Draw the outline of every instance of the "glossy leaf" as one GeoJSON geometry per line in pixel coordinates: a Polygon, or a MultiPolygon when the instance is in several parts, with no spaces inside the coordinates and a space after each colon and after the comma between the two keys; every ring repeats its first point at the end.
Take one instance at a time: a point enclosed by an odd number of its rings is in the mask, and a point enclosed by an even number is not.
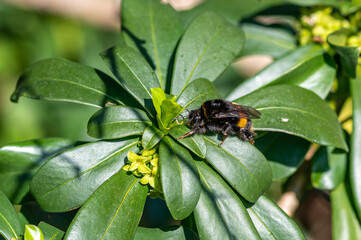
{"type": "Polygon", "coordinates": [[[244,47],[240,55],[242,56],[262,54],[263,55],[268,55],[277,58],[283,55],[287,52],[296,48],[296,40],[294,36],[288,31],[284,30],[280,28],[279,29],[252,24],[246,24],[242,24],[241,29],[245,32],[246,40],[244,47]]]}
{"type": "Polygon", "coordinates": [[[44,236],[40,228],[34,225],[27,225],[25,226],[24,239],[27,240],[44,240],[44,236]]]}
{"type": "Polygon", "coordinates": [[[351,32],[350,30],[343,29],[334,32],[328,35],[327,40],[331,47],[333,47],[336,52],[340,55],[341,62],[341,66],[345,74],[350,77],[355,78],[357,74],[357,67],[358,61],[360,54],[360,47],[356,46],[346,46],[347,42],[347,40],[351,32]]]}
{"type": "Polygon", "coordinates": [[[7,239],[16,238],[16,239],[23,235],[23,228],[21,224],[21,222],[13,206],[10,202],[8,198],[0,191],[0,235],[4,236],[7,239]]]}
{"type": "Polygon", "coordinates": [[[335,65],[329,55],[325,54],[323,50],[318,46],[312,45],[308,45],[296,49],[283,57],[275,61],[263,70],[238,85],[227,97],[227,99],[232,100],[236,99],[252,92],[262,87],[270,85],[281,84],[288,84],[300,86],[314,92],[322,98],[325,98],[329,92],[335,77],[336,72],[335,65]]]}
{"type": "Polygon", "coordinates": [[[155,228],[150,228],[138,227],[135,234],[134,239],[135,240],[147,240],[151,239],[164,240],[172,239],[181,240],[197,240],[199,239],[197,235],[190,230],[182,226],[169,226],[171,227],[155,228]]]}
{"type": "Polygon", "coordinates": [[[217,15],[212,13],[204,13],[195,19],[188,27],[183,35],[176,52],[173,77],[171,88],[171,93],[176,95],[183,91],[186,86],[192,81],[200,78],[204,78],[213,81],[221,74],[225,71],[235,58],[240,52],[243,46],[245,38],[242,30],[227,23],[227,22],[217,15]]]}
{"type": "Polygon", "coordinates": [[[200,198],[195,210],[194,215],[200,239],[261,239],[246,210],[242,202],[234,191],[225,183],[221,177],[203,162],[197,162],[197,165],[202,182],[202,189],[200,198]]]}
{"type": "Polygon", "coordinates": [[[272,173],[273,179],[279,180],[288,177],[294,173],[302,163],[310,145],[308,141],[298,137],[286,134],[273,132],[266,133],[266,135],[256,139],[255,145],[264,155],[269,162],[272,169],[272,173]]]}
{"type": "Polygon", "coordinates": [[[169,128],[174,125],[174,121],[173,121],[179,114],[182,110],[183,109],[175,100],[175,96],[171,97],[173,98],[168,98],[163,101],[161,105],[161,123],[162,123],[164,128],[169,128]]]}
{"type": "Polygon", "coordinates": [[[52,212],[61,212],[73,209],[82,205],[101,184],[122,168],[127,160],[127,155],[129,151],[137,152],[138,139],[129,139],[131,140],[102,141],[85,144],[62,153],[52,158],[42,166],[31,181],[30,189],[39,204],[45,211],[52,212]]]}
{"type": "Polygon", "coordinates": [[[124,89],[111,78],[105,74],[93,68],[63,59],[46,59],[36,63],[28,68],[21,76],[18,83],[15,91],[11,97],[12,101],[17,102],[20,97],[23,96],[30,98],[57,101],[73,102],[92,106],[100,108],[104,107],[106,103],[110,102],[116,104],[131,104],[132,100],[124,89]]]}
{"type": "Polygon", "coordinates": [[[222,98],[222,96],[218,93],[216,88],[214,86],[209,80],[205,79],[197,79],[188,84],[184,90],[179,96],[177,100],[177,102],[183,107],[183,111],[184,109],[191,110],[195,109],[200,108],[202,103],[208,100],[222,98]]]}
{"type": "Polygon", "coordinates": [[[161,105],[163,101],[167,98],[165,93],[163,89],[159,88],[151,88],[152,101],[157,114],[157,117],[161,115],[161,105]]]}
{"type": "Polygon", "coordinates": [[[161,3],[157,0],[124,0],[122,3],[122,32],[126,42],[133,41],[136,45],[137,49],[143,54],[156,73],[162,88],[164,88],[167,79],[169,64],[174,50],[183,31],[183,26],[176,11],[169,5],[161,3]]]}
{"type": "Polygon", "coordinates": [[[321,147],[313,157],[311,179],[313,186],[319,189],[327,190],[331,190],[337,187],[340,183],[344,181],[346,172],[347,164],[347,154],[344,152],[338,150],[331,147],[321,147]]]}
{"type": "Polygon", "coordinates": [[[331,199],[332,221],[332,235],[334,240],[355,239],[361,239],[361,228],[359,222],[351,204],[349,196],[344,183],[340,183],[337,188],[332,191],[330,195],[331,199]]]}
{"type": "Polygon", "coordinates": [[[38,226],[41,230],[44,236],[44,239],[47,240],[61,240],[64,234],[64,232],[51,225],[44,222],[40,222],[38,226]]]}
{"type": "Polygon", "coordinates": [[[351,145],[349,172],[350,185],[351,187],[353,204],[354,204],[358,218],[361,219],[361,166],[361,148],[360,150],[361,142],[361,125],[360,127],[361,119],[361,98],[360,94],[361,88],[361,67],[359,67],[358,72],[358,76],[354,79],[350,79],[350,86],[352,99],[353,119],[353,131],[351,137],[351,145]]]}
{"type": "Polygon", "coordinates": [[[159,147],[160,175],[163,192],[166,203],[173,217],[178,220],[184,219],[192,213],[198,201],[200,193],[200,182],[198,172],[193,159],[189,152],[184,148],[179,145],[170,138],[168,137],[164,137],[159,147]]]}
{"type": "Polygon", "coordinates": [[[142,55],[134,49],[130,47],[123,44],[119,45],[111,48],[101,53],[103,59],[116,77],[119,81],[139,103],[152,113],[154,113],[154,108],[151,101],[151,96],[150,89],[160,87],[159,82],[153,71],[142,55]]]}
{"type": "Polygon", "coordinates": [[[142,145],[144,149],[148,150],[154,147],[162,138],[164,136],[164,132],[152,126],[148,126],[144,131],[142,137],[142,145]]]}
{"type": "Polygon", "coordinates": [[[263,240],[269,239],[272,240],[283,239],[304,240],[306,239],[300,229],[294,221],[280,208],[273,202],[266,197],[262,195],[257,202],[247,209],[248,212],[257,230],[261,236],[263,240]]]}
{"type": "Polygon", "coordinates": [[[330,108],[328,104],[311,91],[296,86],[288,85],[276,85],[260,89],[248,95],[233,101],[241,105],[251,106],[262,113],[261,119],[253,119],[254,126],[254,130],[265,131],[271,131],[282,132],[298,136],[313,142],[323,145],[328,145],[337,147],[347,151],[348,148],[344,139],[342,130],[340,124],[334,111],[330,108]]]}
{"type": "Polygon", "coordinates": [[[32,140],[16,143],[6,145],[0,148],[0,190],[14,203],[19,203],[28,192],[29,190],[29,184],[32,177],[41,165],[52,156],[58,153],[74,146],[75,142],[70,140],[58,138],[47,138],[49,139],[32,140]]]}
{"type": "Polygon", "coordinates": [[[242,141],[237,136],[228,137],[221,147],[217,146],[221,141],[217,140],[217,136],[212,137],[206,137],[205,140],[207,151],[206,158],[208,161],[223,178],[240,194],[248,201],[254,202],[267,190],[271,183],[272,179],[272,173],[268,162],[264,156],[254,146],[247,142],[242,141]]]}
{"type": "Polygon", "coordinates": [[[88,123],[88,135],[94,137],[104,139],[112,139],[125,137],[135,135],[141,135],[142,133],[151,123],[146,113],[141,110],[135,108],[123,106],[111,106],[100,110],[93,115],[90,119],[88,123]]]}
{"type": "MultiPolygon", "coordinates": [[[[206,148],[204,140],[202,136],[200,135],[192,135],[192,136],[185,138],[177,140],[177,141],[190,150],[197,155],[202,158],[205,158],[206,154],[206,148]]],[[[190,129],[183,125],[180,125],[173,128],[169,131],[169,133],[172,137],[177,138],[181,136],[190,131],[190,129]]]]}
{"type": "Polygon", "coordinates": [[[148,190],[148,187],[139,183],[139,179],[132,174],[128,174],[124,171],[120,171],[114,175],[103,184],[99,188],[84,205],[78,212],[73,221],[69,227],[64,239],[103,239],[117,239],[132,240],[134,235],[142,214],[148,190]],[[88,220],[93,218],[93,222],[88,220]]]}

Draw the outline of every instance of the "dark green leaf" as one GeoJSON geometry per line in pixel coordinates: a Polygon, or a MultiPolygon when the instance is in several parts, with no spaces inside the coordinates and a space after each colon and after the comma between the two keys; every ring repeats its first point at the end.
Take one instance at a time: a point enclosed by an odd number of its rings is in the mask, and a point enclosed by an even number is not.
{"type": "Polygon", "coordinates": [[[279,57],[292,49],[296,48],[296,41],[295,36],[288,31],[284,30],[280,28],[279,29],[252,24],[242,24],[241,29],[245,32],[246,40],[243,50],[241,52],[241,56],[253,55],[262,54],[269,55],[275,58],[279,57]]]}
{"type": "Polygon", "coordinates": [[[44,236],[44,239],[47,240],[61,240],[64,234],[64,232],[60,230],[55,227],[44,222],[40,222],[38,225],[38,226],[41,230],[44,236]]]}
{"type": "Polygon", "coordinates": [[[188,151],[168,137],[164,137],[160,145],[159,152],[160,175],[164,197],[167,205],[173,217],[178,220],[183,219],[190,215],[194,209],[198,201],[200,194],[200,182],[198,172],[192,157],[188,151]]]}
{"type": "Polygon", "coordinates": [[[93,115],[90,119],[88,123],[88,135],[94,137],[104,139],[112,139],[130,136],[135,135],[141,135],[145,128],[149,126],[151,123],[146,113],[138,109],[130,107],[122,106],[111,106],[100,110],[93,115]]]}
{"type": "Polygon", "coordinates": [[[272,170],[273,179],[279,180],[287,177],[293,174],[302,163],[310,145],[308,141],[298,137],[286,134],[273,132],[269,132],[264,136],[261,137],[256,140],[255,145],[264,155],[269,162],[272,170]]]}
{"type": "Polygon", "coordinates": [[[358,76],[354,79],[350,79],[350,84],[352,101],[353,105],[353,131],[351,137],[351,146],[350,161],[349,176],[352,193],[352,198],[356,211],[359,221],[361,218],[361,157],[361,122],[361,94],[360,96],[361,88],[361,67],[359,67],[358,72],[358,76]]]}
{"type": "Polygon", "coordinates": [[[128,105],[132,103],[132,99],[126,91],[110,77],[103,73],[90,67],[76,63],[63,59],[47,59],[38,62],[31,66],[24,72],[20,78],[15,91],[11,97],[11,100],[17,102],[21,95],[30,98],[57,101],[73,102],[92,106],[100,108],[104,107],[106,103],[110,102],[116,104],[126,104],[128,105]]]}
{"type": "Polygon", "coordinates": [[[134,235],[142,214],[148,190],[147,186],[139,184],[139,179],[132,174],[128,174],[124,171],[120,171],[114,175],[103,184],[99,188],[84,205],[77,214],[69,228],[64,239],[74,240],[75,239],[113,239],[132,240],[134,235]]]}
{"type": "Polygon", "coordinates": [[[73,147],[75,143],[74,141],[57,138],[48,138],[50,139],[31,140],[7,145],[0,148],[0,190],[14,203],[19,203],[28,192],[29,190],[29,184],[32,177],[41,165],[52,156],[66,149],[73,147]]]}
{"type": "MultiPolygon", "coordinates": [[[[206,148],[204,140],[202,136],[200,135],[192,135],[192,136],[185,138],[177,140],[184,146],[200,157],[205,159],[206,153],[206,148]]],[[[172,137],[177,138],[181,136],[190,131],[190,129],[183,125],[182,125],[172,128],[169,132],[169,133],[172,137]]]]}
{"type": "Polygon", "coordinates": [[[332,220],[332,235],[334,240],[357,239],[361,239],[361,228],[359,222],[351,204],[349,196],[347,191],[343,182],[337,186],[339,187],[331,191],[331,198],[332,220]]]}
{"type": "Polygon", "coordinates": [[[135,234],[134,239],[135,240],[147,240],[151,239],[162,240],[174,239],[179,240],[197,240],[199,239],[197,235],[190,230],[182,226],[169,226],[171,227],[155,228],[150,228],[138,227],[135,234]]]}
{"type": "Polygon", "coordinates": [[[200,108],[202,103],[208,100],[222,98],[222,96],[218,93],[216,88],[214,86],[209,80],[205,79],[197,79],[187,85],[183,92],[180,95],[177,100],[178,103],[185,109],[194,110],[192,109],[200,108]]]}
{"type": "Polygon", "coordinates": [[[323,50],[318,46],[312,45],[302,47],[298,48],[285,56],[277,60],[260,72],[238,85],[227,97],[227,99],[234,100],[267,85],[286,84],[296,85],[310,90],[314,92],[322,98],[325,98],[329,92],[335,77],[336,72],[335,65],[329,55],[325,54],[323,50]]]}
{"type": "Polygon", "coordinates": [[[18,239],[22,234],[23,236],[23,230],[20,219],[19,218],[13,206],[10,202],[8,198],[0,191],[0,235],[4,236],[7,239],[15,238],[18,239]]]}
{"type": "Polygon", "coordinates": [[[25,226],[24,239],[27,240],[44,240],[44,236],[40,228],[34,225],[27,225],[25,226]]]}
{"type": "Polygon", "coordinates": [[[144,131],[142,137],[142,145],[144,149],[148,150],[154,147],[162,138],[164,136],[164,132],[152,126],[148,126],[144,131]]]}
{"type": "Polygon", "coordinates": [[[340,182],[343,182],[345,177],[347,164],[347,154],[331,147],[321,147],[316,153],[313,158],[311,178],[312,184],[314,187],[325,190],[331,190],[337,187],[340,182]]]}
{"type": "Polygon", "coordinates": [[[331,47],[333,47],[335,50],[340,56],[341,60],[341,65],[344,72],[347,76],[355,78],[357,74],[357,69],[358,59],[360,55],[360,47],[354,46],[346,46],[347,40],[350,34],[350,30],[343,29],[334,32],[328,35],[327,40],[331,47]]]}
{"type": "Polygon", "coordinates": [[[310,141],[323,145],[328,145],[337,147],[347,151],[348,148],[344,139],[342,130],[340,124],[334,111],[330,108],[328,104],[312,92],[300,87],[289,85],[276,85],[260,89],[248,95],[234,101],[238,104],[249,106],[255,108],[262,113],[261,118],[253,120],[254,124],[254,130],[283,132],[301,137],[310,141]]]}
{"type": "Polygon", "coordinates": [[[225,183],[221,177],[203,162],[197,162],[197,165],[202,182],[202,189],[200,198],[195,210],[194,215],[200,239],[261,239],[246,210],[242,202],[234,191],[225,183]]]}
{"type": "Polygon", "coordinates": [[[272,181],[272,174],[270,166],[268,162],[261,152],[250,143],[242,141],[236,135],[231,137],[228,137],[221,147],[217,146],[220,142],[214,137],[205,137],[205,141],[207,149],[206,158],[209,162],[228,182],[232,187],[248,201],[255,202],[269,187],[272,181]]]}
{"type": "Polygon", "coordinates": [[[240,52],[243,46],[245,38],[242,30],[227,23],[227,22],[217,15],[212,13],[205,13],[198,17],[189,25],[182,38],[177,49],[175,60],[173,79],[171,87],[171,92],[174,94],[180,94],[190,82],[199,78],[204,78],[213,81],[221,74],[225,71],[235,58],[240,52]]]}
{"type": "Polygon", "coordinates": [[[164,4],[157,0],[124,0],[122,3],[122,32],[126,42],[131,41],[135,43],[137,48],[144,56],[157,74],[161,87],[164,88],[168,73],[169,64],[174,50],[183,31],[183,27],[177,12],[169,5],[164,4]]]}
{"type": "Polygon", "coordinates": [[[142,55],[138,52],[132,48],[123,44],[119,45],[111,48],[101,53],[101,56],[113,73],[124,87],[129,91],[138,102],[152,113],[154,113],[154,109],[153,105],[151,101],[151,96],[150,89],[160,87],[159,82],[153,71],[142,55]]]}
{"type": "Polygon", "coordinates": [[[287,239],[297,240],[298,239],[305,239],[304,235],[295,222],[281,209],[273,202],[266,197],[262,195],[257,202],[247,209],[248,212],[257,230],[261,236],[263,240],[270,239],[270,240],[287,239]]]}
{"type": "Polygon", "coordinates": [[[301,6],[306,6],[321,5],[332,6],[337,7],[339,4],[340,3],[336,0],[287,0],[287,2],[301,6]]]}
{"type": "Polygon", "coordinates": [[[78,207],[83,204],[98,187],[105,181],[121,169],[127,160],[127,155],[129,151],[137,152],[138,139],[132,139],[128,140],[108,141],[102,141],[85,144],[62,153],[52,158],[42,166],[31,181],[30,189],[39,204],[45,211],[54,212],[59,212],[66,211],[78,207]]]}

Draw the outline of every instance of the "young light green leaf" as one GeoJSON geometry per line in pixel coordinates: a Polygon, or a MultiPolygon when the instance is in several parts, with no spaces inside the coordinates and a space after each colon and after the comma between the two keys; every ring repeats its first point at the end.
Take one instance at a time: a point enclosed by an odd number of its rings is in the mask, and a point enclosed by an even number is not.
{"type": "Polygon", "coordinates": [[[150,228],[138,227],[135,234],[134,239],[135,240],[147,240],[151,239],[162,240],[174,239],[179,240],[197,240],[199,239],[197,235],[187,228],[186,228],[182,226],[169,226],[171,227],[154,228],[150,228]]]}
{"type": "Polygon", "coordinates": [[[194,215],[200,239],[261,239],[246,210],[242,202],[237,195],[224,181],[221,177],[203,162],[197,162],[197,165],[201,179],[202,185],[201,195],[198,203],[194,211],[194,215]]]}
{"type": "Polygon", "coordinates": [[[75,142],[70,140],[58,138],[47,138],[49,139],[30,140],[6,145],[0,148],[0,189],[9,199],[12,203],[19,203],[29,191],[29,184],[32,177],[42,164],[53,155],[75,146],[75,142]]]}
{"type": "Polygon", "coordinates": [[[150,89],[160,87],[159,82],[153,71],[142,55],[138,52],[132,48],[123,44],[119,45],[111,48],[101,53],[103,59],[116,77],[119,81],[140,104],[147,109],[150,113],[154,113],[154,109],[153,105],[151,101],[151,97],[150,89]]]}
{"type": "Polygon", "coordinates": [[[347,164],[347,154],[332,147],[321,147],[316,153],[313,158],[312,163],[312,168],[311,179],[312,185],[316,188],[326,190],[331,190],[337,187],[340,183],[344,181],[346,172],[347,164]]]}
{"type": "Polygon", "coordinates": [[[175,98],[171,99],[166,99],[162,102],[161,107],[161,121],[164,125],[165,128],[168,128],[175,124],[172,124],[173,119],[177,117],[182,110],[183,109],[176,101],[175,103],[175,98]]]}
{"type": "Polygon", "coordinates": [[[142,137],[142,145],[144,149],[148,150],[152,148],[161,140],[164,135],[164,132],[152,126],[148,126],[144,131],[142,137]]]}
{"type": "Polygon", "coordinates": [[[123,106],[111,106],[100,110],[93,115],[90,119],[88,123],[88,135],[96,138],[107,139],[112,139],[125,137],[135,135],[141,135],[145,129],[152,123],[148,117],[146,113],[141,110],[135,108],[123,106]]]}
{"type": "Polygon", "coordinates": [[[25,227],[24,240],[44,240],[44,236],[40,228],[34,225],[26,225],[25,227]]]}
{"type": "Polygon", "coordinates": [[[28,68],[21,76],[17,84],[16,90],[11,97],[12,101],[17,102],[21,96],[36,99],[71,102],[83,104],[101,108],[105,107],[106,103],[110,102],[114,104],[124,104],[134,106],[134,102],[130,96],[115,80],[103,73],[93,68],[63,59],[46,59],[36,63],[28,68]]]}
{"type": "Polygon", "coordinates": [[[129,151],[137,152],[138,139],[124,139],[126,140],[108,141],[102,141],[85,144],[64,152],[52,158],[43,165],[35,175],[31,182],[30,189],[38,203],[45,211],[52,212],[61,212],[73,209],[82,205],[101,184],[122,168],[127,160],[127,155],[129,151]]]}
{"type": "Polygon", "coordinates": [[[162,88],[164,88],[168,75],[168,68],[170,67],[171,57],[183,31],[183,27],[177,12],[169,4],[164,4],[157,0],[124,0],[122,3],[122,33],[127,43],[135,44],[137,49],[143,54],[156,73],[162,88]]]}
{"type": "Polygon", "coordinates": [[[298,240],[304,240],[306,239],[297,224],[273,202],[266,197],[262,195],[257,202],[251,206],[247,208],[247,210],[254,224],[262,239],[267,240],[289,239],[298,240]]]}
{"type": "Polygon", "coordinates": [[[275,61],[263,70],[240,84],[227,96],[227,99],[232,100],[241,97],[254,91],[262,87],[277,84],[288,84],[300,86],[314,92],[322,98],[325,98],[329,92],[335,77],[336,71],[335,65],[333,61],[319,46],[312,45],[308,45],[296,49],[285,56],[275,61]]]}
{"type": "Polygon", "coordinates": [[[163,89],[159,88],[151,88],[151,92],[153,104],[157,114],[158,115],[160,116],[161,114],[161,105],[163,101],[167,98],[165,93],[163,89]]]}
{"type": "Polygon", "coordinates": [[[323,145],[335,146],[344,150],[348,150],[340,124],[334,111],[330,108],[328,104],[312,92],[300,87],[289,85],[276,85],[260,89],[248,95],[233,101],[241,105],[251,106],[262,113],[261,119],[253,119],[254,126],[254,130],[282,132],[298,136],[313,142],[323,145]]]}
{"type": "Polygon", "coordinates": [[[64,232],[53,226],[44,222],[40,222],[38,225],[38,226],[41,230],[44,236],[44,240],[62,240],[62,238],[64,234],[64,232]]]}
{"type": "Polygon", "coordinates": [[[170,92],[176,95],[182,92],[189,83],[199,78],[204,78],[213,81],[222,73],[224,72],[240,52],[243,46],[245,40],[243,31],[240,29],[227,23],[224,19],[213,13],[204,13],[195,19],[187,28],[180,42],[176,52],[173,78],[170,92]]]}
{"type": "Polygon", "coordinates": [[[14,239],[19,239],[22,234],[23,236],[23,228],[21,224],[21,222],[13,206],[7,197],[0,191],[0,235],[4,236],[7,239],[16,238],[14,239]]]}
{"type": "Polygon", "coordinates": [[[217,145],[221,142],[217,139],[217,136],[212,137],[204,137],[207,150],[206,158],[208,161],[225,180],[241,195],[249,202],[255,202],[269,187],[272,181],[272,172],[269,163],[259,150],[249,143],[241,140],[236,136],[228,137],[221,147],[217,145]]]}
{"type": "Polygon", "coordinates": [[[264,155],[269,162],[272,169],[272,173],[273,179],[279,180],[288,177],[294,173],[302,163],[310,145],[310,143],[302,138],[282,133],[273,132],[269,132],[256,140],[255,145],[264,155]]]}
{"type": "Polygon", "coordinates": [[[164,137],[159,147],[160,175],[164,197],[167,205],[173,218],[180,220],[185,218],[191,214],[197,204],[200,194],[200,182],[198,172],[192,157],[188,151],[168,137],[164,137]]]}
{"type": "Polygon", "coordinates": [[[97,239],[101,240],[108,239],[117,239],[132,240],[134,235],[142,214],[148,190],[147,186],[140,184],[139,179],[132,174],[129,174],[125,171],[120,171],[114,175],[103,184],[99,188],[84,205],[78,212],[73,221],[69,227],[64,240],[82,239],[86,240],[91,239],[97,239]],[[96,216],[97,221],[88,221],[92,219],[96,216]]]}

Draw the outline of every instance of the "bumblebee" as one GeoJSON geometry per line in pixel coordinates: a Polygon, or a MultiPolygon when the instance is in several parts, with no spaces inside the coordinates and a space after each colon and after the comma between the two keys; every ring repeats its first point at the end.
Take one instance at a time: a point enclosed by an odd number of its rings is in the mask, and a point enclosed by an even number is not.
{"type": "Polygon", "coordinates": [[[177,139],[181,139],[196,134],[205,134],[207,131],[219,133],[223,134],[223,139],[219,146],[223,144],[228,135],[238,135],[243,140],[254,144],[253,136],[257,135],[252,130],[252,124],[251,119],[260,119],[261,113],[254,108],[240,105],[235,103],[220,99],[215,99],[202,103],[200,108],[189,112],[188,119],[188,124],[191,129],[192,130],[177,139]]]}

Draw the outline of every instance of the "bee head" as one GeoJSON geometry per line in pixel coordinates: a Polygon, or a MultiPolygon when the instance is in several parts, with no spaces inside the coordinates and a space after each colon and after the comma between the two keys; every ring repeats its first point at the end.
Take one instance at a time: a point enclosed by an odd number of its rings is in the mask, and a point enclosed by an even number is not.
{"type": "Polygon", "coordinates": [[[188,125],[192,127],[193,126],[201,121],[202,116],[201,115],[201,109],[195,109],[197,110],[193,110],[189,112],[188,119],[189,119],[188,121],[188,125]]]}

